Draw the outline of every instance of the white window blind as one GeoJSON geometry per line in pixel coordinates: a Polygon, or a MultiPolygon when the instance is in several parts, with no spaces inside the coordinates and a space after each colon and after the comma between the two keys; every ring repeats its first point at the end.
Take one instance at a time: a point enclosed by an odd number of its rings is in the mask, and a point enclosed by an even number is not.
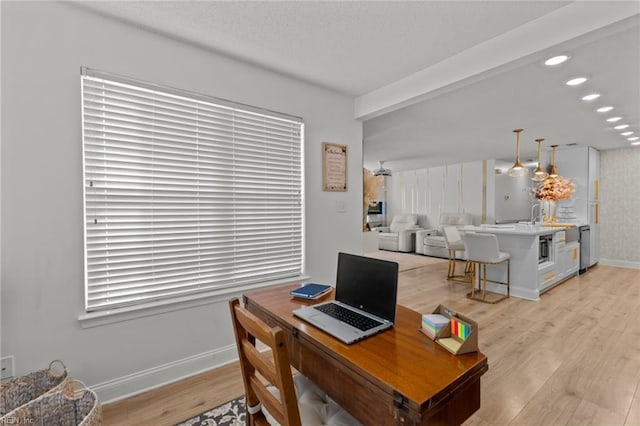
{"type": "Polygon", "coordinates": [[[191,93],[126,79],[82,68],[83,162],[84,166],[86,311],[90,312],[219,290],[242,285],[299,276],[303,267],[303,123],[301,119],[191,93]]]}

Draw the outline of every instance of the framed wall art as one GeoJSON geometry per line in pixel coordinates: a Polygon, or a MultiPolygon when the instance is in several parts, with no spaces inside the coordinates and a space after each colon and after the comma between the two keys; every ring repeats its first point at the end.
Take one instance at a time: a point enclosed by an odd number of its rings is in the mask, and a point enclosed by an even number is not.
{"type": "Polygon", "coordinates": [[[322,145],[323,154],[322,158],[323,164],[322,170],[323,176],[323,191],[330,191],[347,192],[347,146],[339,144],[324,142],[322,145]]]}

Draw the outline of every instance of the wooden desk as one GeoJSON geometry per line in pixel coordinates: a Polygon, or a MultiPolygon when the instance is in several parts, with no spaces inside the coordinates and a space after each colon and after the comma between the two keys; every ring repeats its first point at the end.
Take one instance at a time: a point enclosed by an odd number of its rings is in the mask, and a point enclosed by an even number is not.
{"type": "Polygon", "coordinates": [[[488,370],[487,357],[479,352],[457,356],[452,355],[420,332],[421,314],[398,304],[395,327],[352,345],[346,345],[309,324],[293,316],[292,311],[303,306],[332,299],[332,293],[317,301],[301,301],[290,298],[289,291],[299,284],[289,284],[250,292],[243,296],[246,308],[271,326],[279,326],[285,331],[292,364],[296,369],[309,378],[354,416],[365,425],[412,425],[435,424],[451,425],[460,424],[474,413],[480,406],[480,377],[488,370]]]}

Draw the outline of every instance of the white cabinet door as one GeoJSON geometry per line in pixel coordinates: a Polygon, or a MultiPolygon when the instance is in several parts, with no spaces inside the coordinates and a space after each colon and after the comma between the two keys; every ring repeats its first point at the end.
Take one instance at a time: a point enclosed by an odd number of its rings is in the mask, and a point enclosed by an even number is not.
{"type": "Polygon", "coordinates": [[[587,222],[589,194],[589,178],[588,173],[589,147],[583,146],[578,147],[570,147],[557,150],[556,160],[559,174],[566,178],[570,179],[575,185],[575,192],[569,200],[561,201],[561,205],[572,206],[575,213],[576,218],[581,221],[587,222]]]}
{"type": "Polygon", "coordinates": [[[590,231],[590,267],[599,261],[599,225],[600,219],[599,215],[600,211],[600,193],[599,186],[600,164],[600,154],[598,150],[590,147],[589,150],[589,219],[590,231]]]}
{"type": "Polygon", "coordinates": [[[599,192],[600,152],[594,148],[590,147],[589,148],[588,175],[589,176],[588,185],[589,193],[588,191],[589,202],[599,201],[600,196],[599,192]]]}
{"type": "Polygon", "coordinates": [[[558,149],[557,154],[557,163],[560,174],[572,180],[576,187],[576,191],[570,199],[563,202],[572,204],[578,220],[590,225],[590,266],[597,262],[599,258],[599,232],[600,194],[599,186],[600,164],[600,154],[598,150],[591,147],[580,146],[578,147],[558,149]]]}
{"type": "Polygon", "coordinates": [[[579,246],[579,242],[571,242],[559,247],[556,266],[556,272],[559,280],[563,279],[577,272],[579,268],[579,258],[580,260],[579,246]]]}
{"type": "Polygon", "coordinates": [[[599,224],[591,223],[590,226],[590,261],[589,266],[592,266],[599,261],[599,235],[600,233],[599,228],[599,224]]]}

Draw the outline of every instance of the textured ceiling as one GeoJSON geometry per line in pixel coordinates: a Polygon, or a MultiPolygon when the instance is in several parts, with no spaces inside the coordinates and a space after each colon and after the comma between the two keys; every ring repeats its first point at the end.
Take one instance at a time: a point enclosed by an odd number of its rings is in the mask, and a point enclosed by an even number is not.
{"type": "Polygon", "coordinates": [[[353,96],[357,96],[391,83],[566,5],[570,2],[543,1],[491,2],[445,1],[366,1],[316,2],[312,1],[262,2],[244,1],[115,1],[111,2],[80,2],[82,6],[207,48],[246,61],[353,96]]]}
{"type": "Polygon", "coordinates": [[[392,170],[491,158],[513,158],[515,146],[512,128],[523,127],[522,157],[535,156],[535,138],[546,138],[545,145],[575,143],[609,149],[629,146],[629,142],[604,119],[619,114],[637,136],[640,132],[640,48],[640,1],[596,1],[562,2],[550,1],[344,1],[340,2],[290,1],[234,1],[78,2],[77,6],[301,80],[326,87],[354,98],[354,116],[368,118],[364,122],[364,165],[372,169],[381,159],[392,170]],[[540,65],[546,56],[558,52],[570,52],[572,57],[568,63],[552,69],[540,65]],[[592,77],[585,85],[573,89],[562,85],[565,80],[581,73],[592,77]],[[592,90],[604,94],[599,100],[587,104],[578,98],[592,90]],[[363,100],[373,99],[372,114],[356,112],[363,100]],[[609,114],[596,114],[594,109],[605,102],[617,108],[609,114]],[[409,82],[425,74],[431,78],[414,88],[409,82]],[[446,83],[449,74],[453,74],[453,84],[446,83]],[[436,79],[443,83],[438,88],[432,85],[436,79]],[[404,90],[402,97],[396,87],[404,90]]]}

